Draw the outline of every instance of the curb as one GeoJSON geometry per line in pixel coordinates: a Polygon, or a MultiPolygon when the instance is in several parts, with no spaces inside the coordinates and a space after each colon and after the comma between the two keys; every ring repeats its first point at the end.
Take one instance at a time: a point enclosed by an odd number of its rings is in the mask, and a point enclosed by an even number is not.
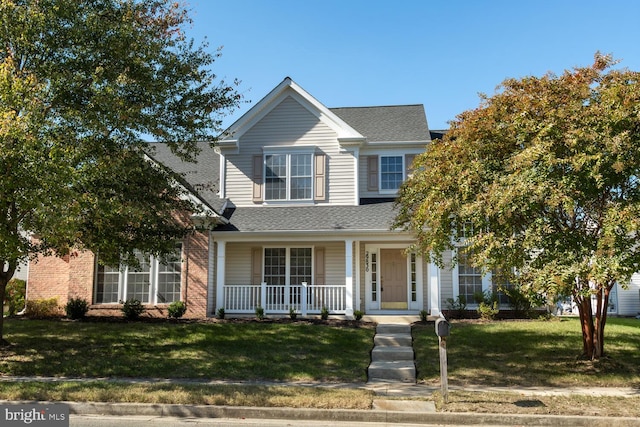
{"type": "Polygon", "coordinates": [[[640,426],[640,419],[623,417],[571,416],[506,414],[406,412],[400,411],[366,410],[341,410],[245,407],[194,405],[84,402],[59,402],[69,405],[70,414],[81,415],[140,416],[210,418],[253,419],[277,419],[345,422],[411,423],[418,424],[461,425],[508,425],[586,427],[631,427],[640,426]]]}

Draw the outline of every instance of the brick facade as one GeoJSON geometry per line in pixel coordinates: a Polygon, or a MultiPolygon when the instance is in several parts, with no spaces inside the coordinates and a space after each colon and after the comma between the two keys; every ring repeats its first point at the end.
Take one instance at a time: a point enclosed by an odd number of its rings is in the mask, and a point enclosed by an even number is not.
{"type": "MultiPolygon", "coordinates": [[[[27,294],[27,300],[58,298],[59,305],[64,306],[70,298],[78,297],[85,299],[91,303],[90,315],[121,315],[119,304],[94,304],[96,258],[94,254],[88,251],[74,253],[63,258],[52,256],[44,256],[40,255],[30,264],[28,277],[27,294]]],[[[207,304],[208,260],[208,252],[209,238],[207,232],[194,232],[183,241],[182,266],[182,299],[187,305],[187,312],[184,317],[191,318],[206,318],[208,314],[207,304]]],[[[155,317],[166,317],[168,304],[158,304],[157,306],[147,305],[147,315],[155,317]]]]}

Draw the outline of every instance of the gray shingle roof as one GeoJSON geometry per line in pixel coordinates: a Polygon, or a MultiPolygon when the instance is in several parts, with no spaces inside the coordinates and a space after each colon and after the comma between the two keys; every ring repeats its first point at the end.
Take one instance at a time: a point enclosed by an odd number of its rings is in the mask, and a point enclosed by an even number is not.
{"type": "Polygon", "coordinates": [[[430,135],[423,105],[401,105],[397,106],[355,107],[330,108],[330,110],[364,136],[371,142],[395,142],[430,141],[430,135]]]}
{"type": "Polygon", "coordinates": [[[160,163],[182,176],[183,178],[198,195],[215,210],[220,214],[224,201],[218,197],[219,185],[219,156],[214,150],[210,143],[202,141],[197,143],[200,150],[195,163],[184,161],[172,153],[168,145],[161,143],[150,143],[149,156],[160,163]]]}
{"type": "Polygon", "coordinates": [[[312,206],[262,207],[240,208],[233,213],[230,224],[219,226],[215,231],[268,232],[325,231],[330,232],[342,231],[353,232],[375,231],[380,232],[389,231],[395,215],[395,210],[392,202],[385,202],[356,206],[312,206]]]}

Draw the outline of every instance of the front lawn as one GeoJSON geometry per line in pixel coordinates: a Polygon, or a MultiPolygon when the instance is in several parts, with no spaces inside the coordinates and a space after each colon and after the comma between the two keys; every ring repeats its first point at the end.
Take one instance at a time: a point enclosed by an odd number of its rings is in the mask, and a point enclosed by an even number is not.
{"type": "Polygon", "coordinates": [[[0,348],[0,372],[5,375],[26,376],[182,378],[241,380],[359,382],[367,381],[366,371],[369,364],[375,330],[369,324],[358,327],[342,327],[300,322],[82,322],[58,320],[5,319],[4,336],[12,345],[0,348]]]}
{"type": "MultiPolygon", "coordinates": [[[[580,359],[582,347],[581,329],[577,318],[563,318],[549,320],[481,322],[452,321],[451,335],[447,339],[448,379],[451,385],[522,386],[546,386],[569,387],[577,386],[628,387],[640,387],[640,319],[609,318],[605,330],[605,357],[595,362],[580,359]]],[[[413,333],[419,382],[439,384],[438,340],[434,332],[433,324],[414,326],[413,333]]]]}

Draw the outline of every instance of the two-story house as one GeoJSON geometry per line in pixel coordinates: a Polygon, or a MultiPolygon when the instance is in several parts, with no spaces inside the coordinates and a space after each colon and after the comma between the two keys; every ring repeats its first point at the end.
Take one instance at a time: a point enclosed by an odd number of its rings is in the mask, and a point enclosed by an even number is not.
{"type": "MultiPolygon", "coordinates": [[[[176,248],[176,257],[162,260],[142,256],[142,269],[100,267],[94,254],[83,252],[66,258],[42,257],[30,266],[27,299],[57,297],[63,305],[71,296],[89,299],[93,310],[118,310],[120,301],[135,298],[159,313],[172,301],[185,300],[189,317],[211,317],[222,307],[228,315],[253,314],[258,306],[268,314],[288,315],[291,309],[303,315],[317,315],[325,308],[329,313],[352,316],[357,309],[370,315],[417,314],[423,309],[436,316],[447,307],[447,299],[463,295],[471,302],[475,293],[493,289],[490,275],[482,276],[479,270],[463,265],[441,269],[407,250],[414,238],[408,233],[390,229],[395,216],[394,203],[401,183],[411,172],[412,159],[432,142],[423,105],[328,108],[287,77],[225,132],[214,150],[204,141],[197,163],[182,162],[163,144],[153,144],[150,158],[181,173],[194,198],[212,212],[208,230],[195,232],[176,248]]],[[[640,276],[631,289],[637,296],[640,276]]]]}

